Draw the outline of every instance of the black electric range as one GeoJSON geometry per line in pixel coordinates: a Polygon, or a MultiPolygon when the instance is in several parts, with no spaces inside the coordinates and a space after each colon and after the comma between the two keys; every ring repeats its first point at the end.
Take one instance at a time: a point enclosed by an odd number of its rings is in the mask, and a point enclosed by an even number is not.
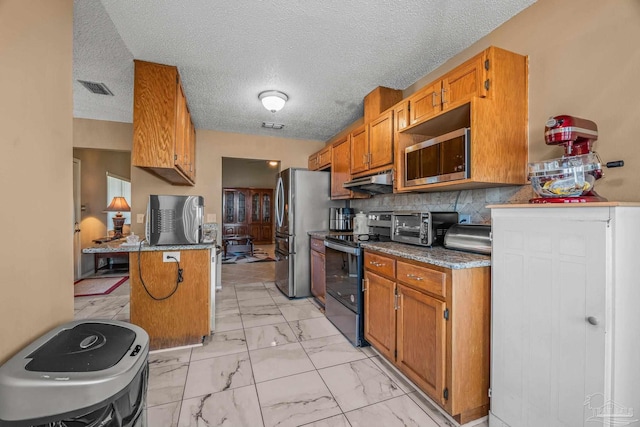
{"type": "Polygon", "coordinates": [[[363,251],[361,247],[361,242],[391,241],[387,236],[376,234],[366,235],[341,234],[325,236],[325,263],[326,285],[325,312],[327,318],[356,346],[364,346],[368,345],[364,338],[364,301],[362,281],[363,277],[363,251]]]}

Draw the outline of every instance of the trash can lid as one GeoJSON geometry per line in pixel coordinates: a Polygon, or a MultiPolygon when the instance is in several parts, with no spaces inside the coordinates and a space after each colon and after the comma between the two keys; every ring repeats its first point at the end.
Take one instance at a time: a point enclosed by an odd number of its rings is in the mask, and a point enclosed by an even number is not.
{"type": "Polygon", "coordinates": [[[70,329],[64,329],[28,356],[31,359],[24,368],[29,371],[44,372],[91,372],[107,369],[117,364],[127,352],[137,336],[133,330],[116,325],[101,323],[82,323],[70,329]]]}

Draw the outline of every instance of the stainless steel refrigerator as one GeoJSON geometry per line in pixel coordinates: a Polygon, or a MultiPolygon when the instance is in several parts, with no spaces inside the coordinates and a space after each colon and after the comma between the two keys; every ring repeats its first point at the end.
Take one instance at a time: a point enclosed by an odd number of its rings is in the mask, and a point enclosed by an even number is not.
{"type": "Polygon", "coordinates": [[[326,172],[291,168],[280,172],[277,178],[275,201],[276,231],[275,257],[276,285],[288,298],[310,297],[310,255],[309,248],[310,238],[307,231],[329,230],[329,208],[344,205],[344,201],[330,201],[330,174],[326,172]]]}

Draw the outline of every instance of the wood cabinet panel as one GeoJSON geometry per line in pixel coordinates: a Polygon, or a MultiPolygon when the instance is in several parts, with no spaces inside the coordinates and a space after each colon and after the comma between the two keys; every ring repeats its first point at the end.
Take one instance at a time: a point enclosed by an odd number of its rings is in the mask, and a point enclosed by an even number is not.
{"type": "Polygon", "coordinates": [[[176,67],[135,60],[132,159],[132,165],[143,169],[175,185],[193,185],[195,176],[191,164],[195,163],[195,133],[189,129],[192,123],[185,96],[176,67]]]}
{"type": "Polygon", "coordinates": [[[442,97],[441,101],[443,110],[457,106],[475,96],[483,97],[487,95],[487,91],[484,85],[486,73],[484,67],[485,53],[481,53],[444,76],[442,80],[442,97]]]}
{"type": "Polygon", "coordinates": [[[379,168],[393,163],[394,121],[394,111],[390,110],[385,113],[371,122],[369,125],[369,150],[370,156],[369,169],[379,168]]]}
{"type": "Polygon", "coordinates": [[[415,124],[435,115],[436,114],[441,111],[441,103],[440,99],[441,95],[441,82],[439,81],[423,88],[409,98],[408,101],[410,108],[410,124],[415,124]]]}
{"type": "Polygon", "coordinates": [[[445,383],[445,369],[446,332],[444,316],[445,306],[444,301],[435,299],[425,294],[402,285],[398,284],[398,292],[399,304],[397,324],[397,363],[408,377],[417,384],[431,397],[442,405],[446,404],[443,394],[445,383]]]}
{"type": "Polygon", "coordinates": [[[364,97],[364,124],[369,123],[378,117],[381,113],[402,100],[402,91],[400,90],[379,86],[364,97]]]}
{"type": "MultiPolygon", "coordinates": [[[[137,268],[130,269],[130,316],[131,322],[143,328],[149,334],[151,350],[202,343],[202,338],[210,334],[210,249],[180,251],[180,266],[183,270],[183,281],[178,286],[176,291],[171,297],[158,301],[149,296],[144,287],[156,298],[168,297],[176,286],[177,276],[177,264],[172,262],[163,262],[163,251],[141,251],[140,256],[143,285],[137,268]]],[[[129,257],[131,266],[138,265],[138,252],[130,252],[129,257]]]]}
{"type": "Polygon", "coordinates": [[[395,279],[396,275],[396,261],[389,257],[373,253],[366,251],[364,257],[364,267],[368,270],[370,270],[389,278],[395,279]]]}
{"type": "Polygon", "coordinates": [[[364,125],[350,133],[350,168],[351,174],[356,174],[365,171],[369,168],[369,153],[368,126],[364,125]]]}
{"type": "Polygon", "coordinates": [[[350,143],[347,136],[339,141],[335,142],[332,147],[331,188],[331,199],[347,199],[351,196],[351,191],[343,187],[344,183],[349,181],[351,177],[350,166],[350,160],[351,152],[350,143]]]}
{"type": "Polygon", "coordinates": [[[397,266],[397,276],[398,280],[419,290],[428,292],[446,298],[447,273],[425,267],[398,261],[397,266]]]}
{"type": "Polygon", "coordinates": [[[391,360],[395,358],[396,333],[395,296],[395,284],[393,280],[387,279],[380,276],[369,271],[365,271],[364,276],[365,285],[364,288],[364,329],[365,339],[374,346],[379,351],[391,360]]]}

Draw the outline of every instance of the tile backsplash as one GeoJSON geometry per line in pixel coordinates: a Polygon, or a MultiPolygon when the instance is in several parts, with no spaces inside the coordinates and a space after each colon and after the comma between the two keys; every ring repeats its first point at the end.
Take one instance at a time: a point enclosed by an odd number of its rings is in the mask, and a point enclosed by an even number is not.
{"type": "Polygon", "coordinates": [[[527,203],[534,195],[530,185],[515,186],[445,192],[411,193],[376,195],[368,199],[351,200],[350,205],[357,212],[361,211],[408,210],[454,211],[471,216],[471,223],[478,224],[489,224],[491,220],[491,211],[485,207],[490,204],[527,203]]]}

